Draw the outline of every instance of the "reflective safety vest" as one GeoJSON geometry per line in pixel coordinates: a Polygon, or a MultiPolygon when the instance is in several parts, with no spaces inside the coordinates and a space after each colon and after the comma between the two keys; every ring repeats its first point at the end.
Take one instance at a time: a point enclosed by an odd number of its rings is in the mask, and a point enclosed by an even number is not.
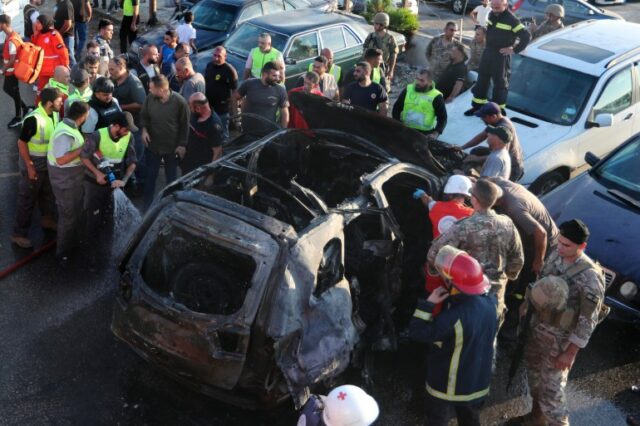
{"type": "MultiPolygon", "coordinates": [[[[331,68],[330,66],[329,74],[333,75],[336,81],[336,83],[338,83],[341,76],[341,67],[337,65],[333,64],[332,64],[331,68]]],[[[309,64],[308,70],[309,72],[313,71],[313,63],[309,64]]]]}
{"type": "Polygon", "coordinates": [[[433,129],[436,124],[436,120],[435,111],[433,105],[433,100],[439,95],[443,94],[433,87],[426,92],[419,92],[415,90],[415,84],[408,84],[406,91],[403,110],[401,116],[401,121],[407,126],[422,131],[428,131],[433,129]]]}
{"type": "Polygon", "coordinates": [[[36,132],[27,143],[29,154],[33,157],[43,157],[47,156],[49,142],[55,128],[58,124],[59,120],[59,113],[54,111],[52,117],[48,115],[40,103],[37,108],[28,114],[25,118],[34,117],[37,123],[36,132]]]}
{"type": "Polygon", "coordinates": [[[51,137],[48,147],[47,157],[49,165],[61,168],[67,168],[79,166],[82,164],[81,160],[79,156],[68,163],[64,165],[59,165],[56,160],[53,149],[55,141],[59,136],[66,135],[72,137],[74,141],[68,152],[78,149],[84,145],[84,137],[78,128],[72,127],[62,120],[56,127],[51,137]]]}
{"type": "Polygon", "coordinates": [[[103,155],[104,159],[108,160],[110,164],[116,165],[121,163],[125,156],[127,151],[131,136],[130,132],[125,136],[116,141],[111,138],[109,131],[109,127],[105,128],[102,128],[98,130],[100,136],[98,148],[103,155]]]}
{"type": "Polygon", "coordinates": [[[382,74],[381,73],[380,67],[376,67],[372,69],[371,80],[376,83],[379,84],[380,84],[382,74]]]}
{"type": "Polygon", "coordinates": [[[124,0],[123,3],[123,16],[133,16],[134,14],[134,8],[132,0],[124,0]]]}
{"type": "Polygon", "coordinates": [[[260,51],[259,47],[254,47],[250,52],[252,59],[252,65],[251,72],[252,76],[256,78],[260,78],[262,73],[262,69],[264,65],[268,62],[276,61],[280,55],[280,52],[276,48],[272,47],[268,52],[264,53],[260,51]]]}
{"type": "Polygon", "coordinates": [[[68,105],[70,106],[74,102],[78,100],[85,102],[89,102],[92,96],[93,92],[89,85],[83,92],[80,92],[78,88],[73,88],[73,92],[69,95],[68,100],[69,101],[68,105]]]}
{"type": "Polygon", "coordinates": [[[44,87],[59,89],[64,95],[68,95],[69,93],[69,86],[67,85],[54,80],[54,78],[50,78],[46,86],[44,87]]]}

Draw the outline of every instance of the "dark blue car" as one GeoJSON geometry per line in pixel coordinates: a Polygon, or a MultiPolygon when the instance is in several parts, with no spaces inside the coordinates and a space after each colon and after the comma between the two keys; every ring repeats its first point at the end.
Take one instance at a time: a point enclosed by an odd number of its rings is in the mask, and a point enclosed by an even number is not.
{"type": "Polygon", "coordinates": [[[586,251],[589,256],[598,261],[605,268],[607,289],[606,302],[612,309],[611,317],[635,324],[640,325],[640,158],[640,134],[638,134],[607,155],[603,160],[588,152],[584,159],[594,167],[544,196],[542,200],[557,224],[572,218],[581,218],[588,226],[591,233],[586,251]]]}

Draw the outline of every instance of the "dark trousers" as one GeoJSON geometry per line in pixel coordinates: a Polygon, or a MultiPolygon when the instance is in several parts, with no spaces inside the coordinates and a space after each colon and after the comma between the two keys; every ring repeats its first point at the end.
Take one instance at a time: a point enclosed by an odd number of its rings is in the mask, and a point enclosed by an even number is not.
{"type": "Polygon", "coordinates": [[[80,61],[82,57],[82,52],[84,51],[87,38],[87,22],[74,22],[74,32],[76,45],[75,50],[75,54],[76,62],[80,61]]]}
{"type": "Polygon", "coordinates": [[[166,183],[167,185],[177,179],[177,168],[178,162],[174,153],[168,154],[157,154],[148,149],[145,150],[146,162],[146,174],[144,184],[144,205],[146,210],[151,205],[155,192],[155,188],[161,162],[164,161],[164,166],[166,183]]]}
{"type": "Polygon", "coordinates": [[[490,49],[486,48],[482,55],[478,71],[478,79],[472,90],[473,96],[472,103],[474,107],[478,108],[487,102],[489,83],[493,82],[493,94],[491,100],[499,105],[503,108],[506,104],[508,92],[511,64],[511,56],[502,54],[496,49],[490,49]]]}
{"type": "Polygon", "coordinates": [[[85,235],[93,256],[96,257],[100,254],[106,252],[102,249],[110,247],[112,233],[109,227],[113,222],[113,205],[112,190],[109,185],[100,185],[91,177],[91,181],[85,177],[84,188],[84,207],[86,214],[85,235]]]}
{"type": "MultiPolygon", "coordinates": [[[[132,31],[130,27],[133,20],[133,16],[123,16],[119,32],[120,44],[120,52],[125,54],[128,50],[128,46],[136,39],[137,35],[137,31],[132,31]]],[[[139,15],[138,17],[137,22],[139,24],[139,15]]]]}
{"type": "Polygon", "coordinates": [[[456,415],[459,426],[480,426],[480,411],[482,403],[473,402],[452,404],[452,403],[439,399],[429,395],[427,399],[426,425],[433,426],[447,426],[453,413],[456,415]]]}
{"type": "Polygon", "coordinates": [[[6,93],[12,98],[14,102],[15,114],[16,117],[22,117],[23,110],[26,111],[27,107],[21,99],[19,88],[19,81],[14,75],[4,76],[3,91],[6,93]]]}
{"type": "Polygon", "coordinates": [[[54,198],[47,171],[37,172],[37,180],[30,180],[25,169],[21,174],[18,185],[18,191],[16,207],[16,218],[14,228],[14,236],[26,237],[30,228],[33,212],[37,203],[42,217],[54,217],[54,198]]]}
{"type": "Polygon", "coordinates": [[[56,199],[56,204],[58,211],[57,247],[56,256],[61,257],[69,256],[72,250],[76,248],[79,243],[83,211],[83,200],[84,190],[83,186],[84,170],[84,166],[80,166],[64,168],[49,166],[49,175],[52,189],[56,199]]]}

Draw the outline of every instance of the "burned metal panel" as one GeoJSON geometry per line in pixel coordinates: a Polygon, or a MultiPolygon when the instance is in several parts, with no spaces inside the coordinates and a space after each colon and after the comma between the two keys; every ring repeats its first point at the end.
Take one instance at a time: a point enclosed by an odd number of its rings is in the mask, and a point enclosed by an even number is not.
{"type": "MultiPolygon", "coordinates": [[[[128,300],[123,296],[118,299],[111,328],[117,336],[131,345],[148,360],[182,377],[224,389],[234,389],[243,369],[250,340],[251,326],[260,305],[267,281],[280,249],[279,244],[268,234],[236,218],[206,209],[189,203],[180,202],[167,207],[156,220],[134,252],[122,280],[128,280],[131,290],[128,300]],[[204,239],[229,250],[250,256],[255,261],[255,271],[241,307],[231,315],[220,315],[199,313],[189,309],[170,293],[163,297],[144,274],[145,262],[155,241],[160,235],[170,234],[173,228],[185,229],[192,233],[194,240],[204,239]]],[[[166,245],[173,246],[191,243],[182,238],[178,241],[168,241],[166,245]]],[[[197,253],[192,250],[193,257],[199,263],[197,253]]]]}
{"type": "MultiPolygon", "coordinates": [[[[325,379],[333,377],[345,370],[350,362],[350,354],[358,339],[358,334],[351,319],[352,311],[352,303],[349,285],[342,272],[332,285],[324,288],[322,292],[314,295],[318,282],[318,271],[327,263],[325,246],[335,246],[335,240],[339,241],[340,250],[338,254],[341,266],[344,265],[344,255],[343,216],[336,214],[332,214],[313,222],[305,233],[301,235],[297,244],[291,248],[289,259],[282,282],[275,293],[275,304],[271,308],[270,322],[266,332],[276,341],[276,362],[284,374],[290,392],[297,407],[306,401],[308,387],[325,379]]],[[[329,249],[330,255],[335,255],[336,251],[329,249]]]]}

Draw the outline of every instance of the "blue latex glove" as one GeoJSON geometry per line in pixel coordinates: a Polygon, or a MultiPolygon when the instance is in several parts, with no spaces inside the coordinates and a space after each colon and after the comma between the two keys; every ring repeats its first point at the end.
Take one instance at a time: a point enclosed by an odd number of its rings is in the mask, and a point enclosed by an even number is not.
{"type": "Polygon", "coordinates": [[[426,192],[422,189],[416,189],[416,190],[413,194],[413,198],[416,200],[418,200],[422,198],[422,196],[426,195],[426,192]]]}

